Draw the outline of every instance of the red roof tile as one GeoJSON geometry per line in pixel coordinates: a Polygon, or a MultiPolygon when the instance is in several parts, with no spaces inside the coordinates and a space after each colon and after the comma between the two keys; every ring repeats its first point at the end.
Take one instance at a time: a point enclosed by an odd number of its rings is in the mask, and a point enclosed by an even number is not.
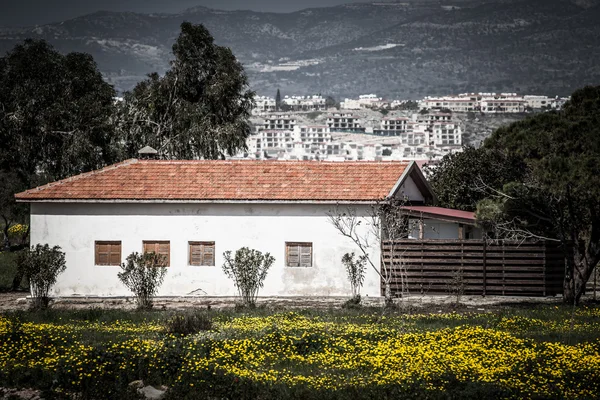
{"type": "Polygon", "coordinates": [[[375,201],[387,196],[408,166],[408,162],[335,162],[313,161],[207,161],[203,160],[187,161],[141,160],[133,159],[95,171],[79,175],[20,193],[14,196],[20,201],[67,200],[74,201],[95,200],[190,201],[245,200],[286,201],[375,201]]]}
{"type": "Polygon", "coordinates": [[[429,216],[436,217],[446,217],[452,219],[463,220],[473,222],[475,222],[475,213],[453,209],[439,207],[427,206],[406,206],[402,208],[408,211],[412,211],[414,213],[420,213],[425,214],[429,216]]]}

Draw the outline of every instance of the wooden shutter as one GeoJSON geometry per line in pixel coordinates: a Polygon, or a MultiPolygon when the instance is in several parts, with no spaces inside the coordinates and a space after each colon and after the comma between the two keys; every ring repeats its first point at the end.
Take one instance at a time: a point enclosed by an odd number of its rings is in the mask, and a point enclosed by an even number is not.
{"type": "Polygon", "coordinates": [[[189,242],[189,259],[190,265],[197,266],[215,266],[215,242],[189,242]]]}
{"type": "Polygon", "coordinates": [[[312,244],[303,244],[299,246],[300,250],[300,267],[312,267],[312,244]]]}
{"type": "Polygon", "coordinates": [[[286,266],[291,267],[312,267],[312,243],[286,243],[286,266]]]}
{"type": "Polygon", "coordinates": [[[108,266],[119,266],[121,262],[121,241],[95,241],[95,265],[108,266]]]}
{"type": "Polygon", "coordinates": [[[149,253],[153,252],[165,256],[167,262],[167,266],[170,266],[170,241],[143,241],[143,249],[144,253],[149,253]]]}

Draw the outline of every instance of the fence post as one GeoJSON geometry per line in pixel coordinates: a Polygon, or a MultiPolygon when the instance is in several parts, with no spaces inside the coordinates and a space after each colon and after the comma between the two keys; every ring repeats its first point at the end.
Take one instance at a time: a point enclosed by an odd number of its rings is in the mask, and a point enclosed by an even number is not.
{"type": "Polygon", "coordinates": [[[483,240],[483,295],[485,298],[486,294],[486,280],[487,254],[487,242],[485,239],[481,239],[483,240]]]}
{"type": "Polygon", "coordinates": [[[543,250],[543,296],[546,297],[547,289],[547,248],[548,244],[547,241],[544,241],[543,250]]]}

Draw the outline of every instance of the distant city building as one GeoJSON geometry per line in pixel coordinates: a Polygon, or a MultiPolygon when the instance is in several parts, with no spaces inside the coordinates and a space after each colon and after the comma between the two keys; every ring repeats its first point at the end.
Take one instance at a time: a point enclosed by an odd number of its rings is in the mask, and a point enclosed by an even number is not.
{"type": "Polygon", "coordinates": [[[316,95],[312,96],[287,96],[282,100],[282,104],[286,105],[289,111],[321,111],[326,109],[326,99],[320,95],[316,95]]]}
{"type": "Polygon", "coordinates": [[[296,125],[297,121],[293,115],[289,114],[271,114],[264,117],[264,121],[263,123],[262,130],[293,130],[296,125]]]}
{"type": "Polygon", "coordinates": [[[341,113],[334,113],[327,117],[327,125],[331,132],[346,132],[365,133],[365,128],[361,124],[359,117],[351,113],[339,112],[341,113]]]}
{"type": "Polygon", "coordinates": [[[383,103],[383,99],[374,94],[368,94],[366,95],[360,95],[358,99],[351,99],[347,98],[340,102],[340,108],[346,110],[357,110],[361,109],[368,108],[380,107],[383,103]]]}

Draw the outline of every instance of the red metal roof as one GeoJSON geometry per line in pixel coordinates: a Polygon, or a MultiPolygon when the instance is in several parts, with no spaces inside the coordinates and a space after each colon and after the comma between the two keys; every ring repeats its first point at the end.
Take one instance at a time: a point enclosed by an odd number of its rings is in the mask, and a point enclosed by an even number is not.
{"type": "Polygon", "coordinates": [[[409,163],[405,162],[335,162],[313,161],[214,161],[201,160],[187,161],[143,160],[133,159],[95,171],[79,175],[20,193],[14,196],[20,201],[113,201],[117,200],[134,201],[186,201],[244,201],[375,201],[385,198],[399,180],[409,163]]]}
{"type": "Polygon", "coordinates": [[[427,206],[406,206],[402,208],[413,213],[411,214],[420,213],[432,217],[437,217],[461,220],[475,222],[475,213],[453,209],[439,207],[427,206]]]}

